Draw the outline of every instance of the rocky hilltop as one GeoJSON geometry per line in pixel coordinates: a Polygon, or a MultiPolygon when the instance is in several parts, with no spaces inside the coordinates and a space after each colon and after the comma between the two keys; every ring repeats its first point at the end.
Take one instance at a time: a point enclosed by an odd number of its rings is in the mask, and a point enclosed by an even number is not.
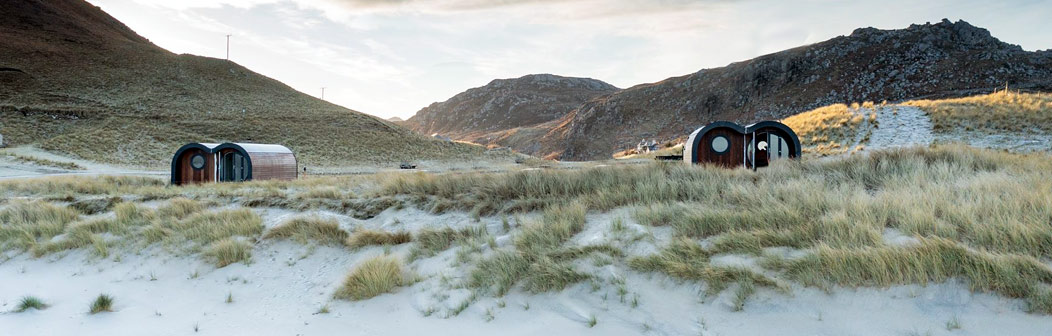
{"type": "Polygon", "coordinates": [[[19,0],[0,2],[0,91],[0,133],[10,145],[34,145],[45,149],[95,161],[157,167],[164,167],[177,147],[189,141],[217,142],[221,141],[282,143],[293,149],[305,165],[331,165],[365,162],[396,162],[402,160],[440,159],[458,155],[468,158],[482,152],[482,147],[432,140],[386,121],[314,98],[227,60],[189,55],[176,55],[151,43],[97,7],[82,0],[19,0]]]}
{"type": "MultiPolygon", "coordinates": [[[[484,86],[470,89],[443,102],[435,103],[421,110],[402,124],[421,134],[440,134],[454,139],[476,142],[484,144],[500,143],[503,135],[523,127],[532,127],[561,118],[574,109],[590,99],[617,91],[616,87],[596,79],[566,77],[544,74],[535,74],[512,79],[496,79],[484,86]]],[[[525,147],[512,144],[512,148],[521,149],[525,147]]]]}
{"type": "Polygon", "coordinates": [[[551,127],[539,141],[534,154],[569,160],[608,159],[612,153],[631,147],[642,138],[654,138],[664,141],[682,138],[694,129],[714,120],[729,120],[745,123],[765,119],[777,119],[832,103],[874,101],[896,101],[922,97],[951,97],[989,91],[1007,85],[1014,89],[1052,91],[1052,51],[1027,52],[1018,46],[997,40],[986,30],[962,21],[952,22],[945,20],[939,23],[915,25],[900,30],[858,29],[849,35],[732,64],[654,83],[640,85],[590,100],[560,119],[551,123],[551,127]]]}

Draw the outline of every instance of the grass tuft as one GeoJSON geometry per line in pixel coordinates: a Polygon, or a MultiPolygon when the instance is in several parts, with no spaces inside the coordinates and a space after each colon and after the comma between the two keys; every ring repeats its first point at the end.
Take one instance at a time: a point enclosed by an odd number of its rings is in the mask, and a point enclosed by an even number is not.
{"type": "Polygon", "coordinates": [[[457,230],[449,227],[438,229],[426,228],[416,232],[414,239],[416,245],[410,255],[410,259],[415,259],[422,256],[429,257],[434,255],[449,248],[456,243],[462,243],[474,239],[479,239],[486,236],[487,232],[483,225],[478,227],[470,227],[457,230]]]}
{"type": "Polygon", "coordinates": [[[205,249],[204,256],[213,262],[218,269],[234,263],[239,262],[247,263],[251,260],[252,254],[252,245],[249,243],[228,238],[213,243],[205,249]]]}
{"type": "Polygon", "coordinates": [[[405,275],[402,264],[398,259],[386,256],[378,256],[362,262],[356,266],[346,278],[341,286],[334,294],[334,298],[355,301],[368,299],[378,295],[391,292],[396,288],[408,283],[408,279],[405,275]]]}
{"type": "Polygon", "coordinates": [[[47,309],[48,305],[38,298],[33,296],[25,296],[20,300],[15,312],[23,312],[27,311],[31,309],[40,310],[47,309]]]}
{"type": "Polygon", "coordinates": [[[112,307],[114,300],[112,297],[106,294],[101,294],[91,303],[89,311],[91,314],[95,314],[105,312],[113,312],[112,307]]]}
{"type": "Polygon", "coordinates": [[[561,290],[572,284],[587,280],[592,276],[576,271],[570,263],[565,263],[556,262],[549,258],[541,258],[531,264],[527,273],[523,286],[525,290],[536,293],[561,290]]]}
{"type": "Polygon", "coordinates": [[[199,202],[185,198],[178,197],[172,199],[165,205],[159,208],[158,209],[158,216],[165,218],[170,218],[178,220],[183,219],[191,215],[195,214],[204,210],[204,205],[199,202]]]}
{"type": "Polygon", "coordinates": [[[543,251],[549,250],[559,247],[568,239],[582,230],[584,226],[586,209],[580,202],[564,206],[558,206],[545,211],[542,222],[529,224],[525,226],[515,241],[516,247],[522,250],[543,251]]]}
{"type": "Polygon", "coordinates": [[[331,244],[336,245],[341,244],[348,239],[349,234],[340,228],[338,222],[334,219],[327,219],[315,216],[294,218],[284,222],[275,227],[271,228],[263,237],[265,239],[273,239],[277,238],[290,239],[294,240],[302,244],[305,244],[310,241],[315,241],[325,244],[331,244]]]}
{"type": "Polygon", "coordinates": [[[396,245],[412,242],[412,237],[410,233],[405,231],[393,232],[389,232],[365,229],[361,229],[354,232],[346,239],[345,244],[352,248],[358,248],[373,245],[396,245]]]}

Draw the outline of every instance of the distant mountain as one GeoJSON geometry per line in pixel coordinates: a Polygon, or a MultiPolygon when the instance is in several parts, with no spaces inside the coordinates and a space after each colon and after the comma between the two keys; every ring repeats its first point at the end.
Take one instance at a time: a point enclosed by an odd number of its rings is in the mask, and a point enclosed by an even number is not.
{"type": "Polygon", "coordinates": [[[643,84],[591,99],[561,118],[547,124],[544,129],[532,129],[532,135],[538,137],[518,140],[536,145],[527,153],[567,160],[588,160],[609,158],[612,153],[632,147],[642,138],[665,141],[683,138],[696,128],[716,120],[728,120],[746,123],[763,119],[777,119],[833,103],[873,101],[896,101],[924,97],[951,97],[991,91],[1006,84],[1015,89],[1052,91],[1052,51],[1026,52],[1018,46],[999,41],[986,30],[961,21],[954,23],[944,20],[934,24],[913,25],[901,30],[857,29],[851,35],[788,50],[651,84],[643,84]]]}
{"type": "Polygon", "coordinates": [[[170,155],[183,143],[195,141],[215,142],[224,141],[280,143],[293,149],[304,165],[332,165],[365,162],[389,162],[456,157],[473,157],[483,151],[482,147],[434,140],[374,117],[322,101],[226,60],[189,55],[177,55],[156,46],[98,8],[82,0],[0,0],[0,133],[10,145],[33,145],[83,158],[105,162],[163,167],[170,161],[170,155]]]}
{"type": "Polygon", "coordinates": [[[509,146],[523,151],[529,144],[508,143],[506,135],[517,132],[521,128],[531,128],[563,117],[573,109],[593,98],[617,91],[616,87],[596,79],[566,77],[544,74],[536,74],[513,79],[496,79],[484,86],[470,89],[443,102],[433,104],[420,110],[402,125],[422,134],[438,134],[456,139],[486,144],[497,144],[509,146]]]}

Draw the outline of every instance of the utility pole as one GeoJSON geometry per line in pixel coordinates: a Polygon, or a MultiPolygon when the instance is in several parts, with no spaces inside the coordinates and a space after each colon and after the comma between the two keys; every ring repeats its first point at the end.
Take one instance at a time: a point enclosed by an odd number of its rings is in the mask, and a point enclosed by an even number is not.
{"type": "Polygon", "coordinates": [[[226,60],[229,60],[230,52],[229,54],[230,46],[230,37],[232,36],[231,34],[227,34],[226,36],[227,40],[226,45],[226,60]]]}
{"type": "Polygon", "coordinates": [[[326,87],[322,87],[321,90],[321,99],[324,100],[324,96],[325,90],[326,87]]]}

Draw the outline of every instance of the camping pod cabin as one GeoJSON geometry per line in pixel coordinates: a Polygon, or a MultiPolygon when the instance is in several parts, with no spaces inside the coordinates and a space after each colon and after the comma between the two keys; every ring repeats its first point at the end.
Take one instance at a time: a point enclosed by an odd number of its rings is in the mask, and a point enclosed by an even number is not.
{"type": "Polygon", "coordinates": [[[178,149],[172,159],[171,172],[171,183],[175,185],[210,182],[236,182],[254,180],[292,180],[298,178],[297,161],[295,155],[286,146],[270,144],[226,143],[221,144],[207,143],[190,143],[178,149]]]}
{"type": "Polygon", "coordinates": [[[773,121],[763,121],[743,127],[735,123],[727,121],[716,121],[696,130],[690,134],[684,148],[683,160],[690,164],[712,164],[730,168],[739,166],[754,169],[767,166],[771,160],[786,158],[799,158],[801,153],[801,145],[795,132],[787,126],[779,122],[773,121]]]}

